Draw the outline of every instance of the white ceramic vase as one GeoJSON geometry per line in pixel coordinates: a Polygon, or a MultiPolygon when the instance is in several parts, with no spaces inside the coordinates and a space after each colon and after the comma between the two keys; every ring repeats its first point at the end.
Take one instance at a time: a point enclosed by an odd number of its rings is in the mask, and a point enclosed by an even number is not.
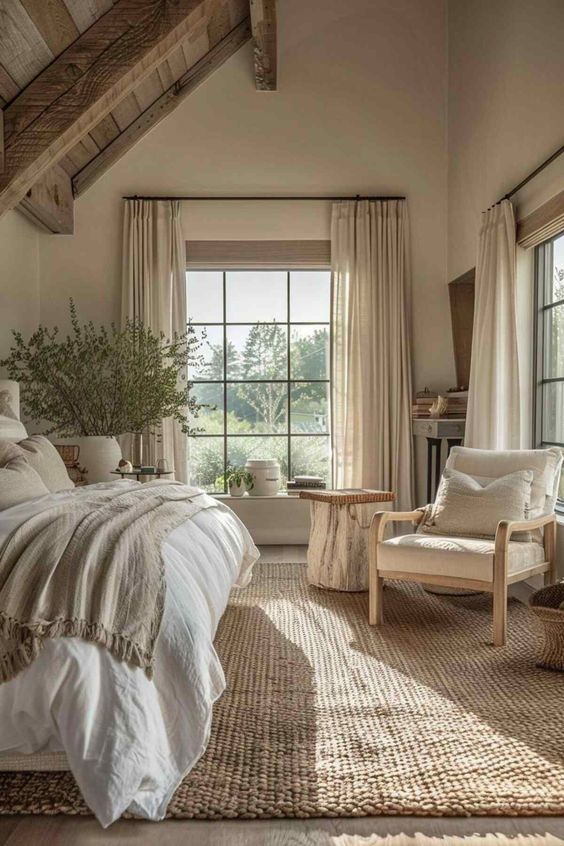
{"type": "Polygon", "coordinates": [[[122,456],[121,450],[115,437],[108,436],[88,436],[68,439],[67,443],[76,444],[80,449],[78,460],[80,467],[86,470],[85,476],[88,484],[99,482],[114,481],[117,477],[112,474],[117,468],[122,456]]]}
{"type": "Polygon", "coordinates": [[[246,487],[244,483],[237,485],[229,482],[229,492],[230,496],[235,497],[242,497],[246,491],[246,487]]]}
{"type": "Polygon", "coordinates": [[[246,463],[245,468],[251,475],[253,479],[253,486],[249,492],[250,496],[275,496],[280,489],[281,479],[280,463],[275,459],[248,459],[246,463]]]}

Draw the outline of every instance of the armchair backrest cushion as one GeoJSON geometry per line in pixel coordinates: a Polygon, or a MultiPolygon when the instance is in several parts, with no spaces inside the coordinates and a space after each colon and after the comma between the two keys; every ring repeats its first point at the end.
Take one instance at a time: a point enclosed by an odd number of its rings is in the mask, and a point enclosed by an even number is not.
{"type": "Polygon", "coordinates": [[[530,519],[553,513],[558,491],[563,455],[562,449],[554,448],[534,450],[516,450],[500,451],[475,449],[464,447],[453,447],[446,464],[446,469],[453,470],[469,475],[484,483],[507,475],[516,471],[531,470],[533,474],[529,515],[530,519]]]}

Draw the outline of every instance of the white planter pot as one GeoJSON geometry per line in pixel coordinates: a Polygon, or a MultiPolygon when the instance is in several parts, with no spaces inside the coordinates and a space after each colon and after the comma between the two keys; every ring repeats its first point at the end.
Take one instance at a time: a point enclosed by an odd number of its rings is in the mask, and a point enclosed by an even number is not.
{"type": "Polygon", "coordinates": [[[244,468],[250,472],[253,478],[254,486],[249,492],[250,496],[274,496],[279,492],[281,481],[281,474],[279,461],[275,459],[248,459],[244,468]]]}
{"type": "Polygon", "coordinates": [[[229,487],[229,494],[234,497],[242,497],[246,491],[246,487],[243,482],[241,485],[231,484],[230,482],[229,487]]]}
{"type": "Polygon", "coordinates": [[[122,456],[121,450],[117,441],[114,437],[106,436],[87,436],[67,439],[63,442],[77,445],[80,449],[78,460],[80,467],[86,469],[85,475],[88,484],[109,481],[114,481],[119,478],[110,474],[115,471],[122,456]]]}

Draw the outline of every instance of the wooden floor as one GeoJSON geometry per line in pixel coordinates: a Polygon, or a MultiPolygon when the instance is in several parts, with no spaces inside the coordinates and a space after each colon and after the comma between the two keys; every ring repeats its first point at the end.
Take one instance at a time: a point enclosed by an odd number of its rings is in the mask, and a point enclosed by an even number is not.
{"type": "MultiPolygon", "coordinates": [[[[262,821],[227,821],[217,822],[169,820],[158,823],[122,820],[104,831],[93,818],[53,817],[0,817],[0,846],[105,846],[109,844],[133,844],[143,846],[259,846],[373,846],[489,846],[564,846],[564,817],[534,818],[453,818],[380,817],[375,818],[262,821]]],[[[263,560],[282,562],[305,561],[305,547],[262,547],[263,560]]]]}

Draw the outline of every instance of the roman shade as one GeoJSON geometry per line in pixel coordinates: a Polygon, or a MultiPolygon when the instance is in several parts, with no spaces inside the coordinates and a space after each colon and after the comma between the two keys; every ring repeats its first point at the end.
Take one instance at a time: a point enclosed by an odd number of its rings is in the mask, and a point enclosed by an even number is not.
{"type": "Polygon", "coordinates": [[[564,230],[564,190],[517,223],[517,244],[526,249],[530,249],[555,236],[564,230]]]}
{"type": "Polygon", "coordinates": [[[296,268],[303,269],[328,269],[331,264],[331,242],[327,240],[298,240],[202,241],[186,241],[186,266],[190,268],[211,269],[247,269],[252,268],[273,269],[277,268],[286,269],[296,268]]]}

